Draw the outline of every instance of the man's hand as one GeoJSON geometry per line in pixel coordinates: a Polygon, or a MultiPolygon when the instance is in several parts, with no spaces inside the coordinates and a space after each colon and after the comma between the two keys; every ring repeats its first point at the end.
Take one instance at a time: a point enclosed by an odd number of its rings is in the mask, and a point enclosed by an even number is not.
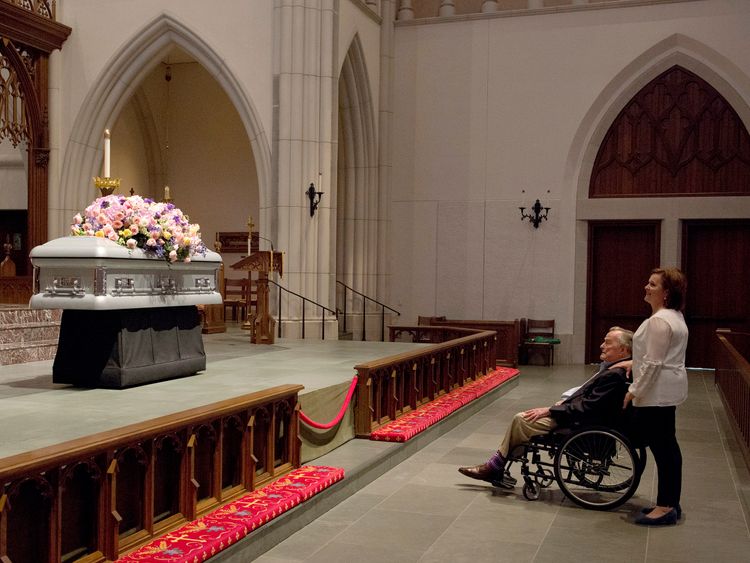
{"type": "Polygon", "coordinates": [[[526,421],[533,422],[544,417],[548,417],[550,414],[550,409],[547,407],[537,407],[539,408],[530,409],[523,412],[523,416],[526,421]]]}
{"type": "Polygon", "coordinates": [[[625,396],[623,404],[623,409],[626,409],[634,397],[634,395],[628,391],[625,396]]]}

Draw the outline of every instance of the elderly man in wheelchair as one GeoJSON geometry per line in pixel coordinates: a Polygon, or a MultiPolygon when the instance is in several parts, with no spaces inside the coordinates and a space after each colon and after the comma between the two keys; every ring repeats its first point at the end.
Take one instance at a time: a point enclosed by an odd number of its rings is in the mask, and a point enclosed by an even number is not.
{"type": "Polygon", "coordinates": [[[592,509],[609,509],[620,505],[632,496],[637,488],[645,461],[644,450],[636,451],[629,440],[620,430],[624,429],[623,401],[628,385],[626,368],[618,363],[631,359],[632,332],[618,327],[611,327],[600,346],[602,363],[594,375],[566,398],[551,406],[535,408],[515,414],[498,449],[485,464],[459,468],[459,472],[468,477],[489,482],[498,487],[513,488],[516,482],[507,469],[511,463],[519,461],[524,482],[523,495],[530,500],[538,498],[541,488],[547,487],[556,480],[564,494],[577,504],[592,509]]]}

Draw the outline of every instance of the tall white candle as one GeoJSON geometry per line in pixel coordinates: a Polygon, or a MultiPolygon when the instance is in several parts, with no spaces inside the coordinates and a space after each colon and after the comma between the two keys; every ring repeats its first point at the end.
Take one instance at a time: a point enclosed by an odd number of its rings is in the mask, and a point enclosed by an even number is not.
{"type": "Polygon", "coordinates": [[[110,131],[107,129],[105,129],[104,148],[104,167],[103,174],[105,178],[110,178],[110,131]]]}
{"type": "Polygon", "coordinates": [[[164,191],[164,198],[165,200],[169,200],[170,198],[170,190],[169,186],[165,186],[164,191]]]}

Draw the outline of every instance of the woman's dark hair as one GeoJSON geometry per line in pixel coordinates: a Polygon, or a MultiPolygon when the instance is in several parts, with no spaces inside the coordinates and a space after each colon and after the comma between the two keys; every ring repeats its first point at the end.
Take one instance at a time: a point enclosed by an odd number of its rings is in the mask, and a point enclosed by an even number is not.
{"type": "Polygon", "coordinates": [[[667,291],[665,305],[668,308],[681,311],[684,310],[685,302],[685,297],[687,286],[687,281],[683,273],[677,268],[657,268],[652,270],[651,274],[657,274],[661,277],[663,289],[667,291]]]}

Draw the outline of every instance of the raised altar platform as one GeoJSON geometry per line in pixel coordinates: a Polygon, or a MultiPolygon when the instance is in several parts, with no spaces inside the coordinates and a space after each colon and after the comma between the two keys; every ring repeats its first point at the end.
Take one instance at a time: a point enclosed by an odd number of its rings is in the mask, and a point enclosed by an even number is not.
{"type": "MultiPolygon", "coordinates": [[[[251,345],[246,332],[230,324],[227,333],[204,335],[206,369],[193,376],[124,389],[89,389],[53,382],[52,360],[0,367],[0,458],[139,422],[284,384],[301,384],[305,388],[300,394],[302,409],[314,419],[326,422],[335,416],[344,398],[355,371],[353,365],[426,346],[424,344],[309,340],[280,340],[274,345],[251,345]]],[[[308,445],[303,434],[303,460],[320,454],[331,436],[313,436],[308,445]]],[[[340,427],[353,424],[348,413],[340,427]]],[[[335,437],[339,444],[352,436],[348,436],[335,437]]]]}
{"type": "MultiPolygon", "coordinates": [[[[399,411],[403,416],[415,400],[419,405],[441,386],[481,384],[490,355],[475,353],[487,332],[430,347],[423,344],[308,340],[256,346],[247,343],[246,334],[236,329],[207,338],[207,369],[194,377],[162,381],[125,389],[86,388],[55,383],[49,360],[0,370],[0,479],[1,503],[13,508],[0,513],[0,526],[9,531],[0,542],[0,556],[16,561],[69,560],[83,554],[91,561],[114,560],[247,494],[276,480],[354,437],[353,407],[343,411],[344,419],[328,430],[316,431],[298,423],[303,411],[314,421],[327,422],[338,412],[351,387],[355,368],[359,372],[358,403],[362,407],[362,390],[374,386],[377,418],[367,426],[376,427],[393,415],[391,405],[378,396],[389,397],[391,383],[401,381],[407,391],[412,368],[401,374],[400,360],[434,354],[462,361],[434,363],[443,366],[417,397],[401,397],[399,411]],[[394,374],[383,382],[379,365],[394,365],[394,374]],[[467,378],[478,369],[476,381],[467,378]],[[34,535],[21,532],[34,528],[34,535]]],[[[357,428],[368,423],[357,409],[357,428]]],[[[417,371],[420,386],[427,374],[417,371]]]]}

